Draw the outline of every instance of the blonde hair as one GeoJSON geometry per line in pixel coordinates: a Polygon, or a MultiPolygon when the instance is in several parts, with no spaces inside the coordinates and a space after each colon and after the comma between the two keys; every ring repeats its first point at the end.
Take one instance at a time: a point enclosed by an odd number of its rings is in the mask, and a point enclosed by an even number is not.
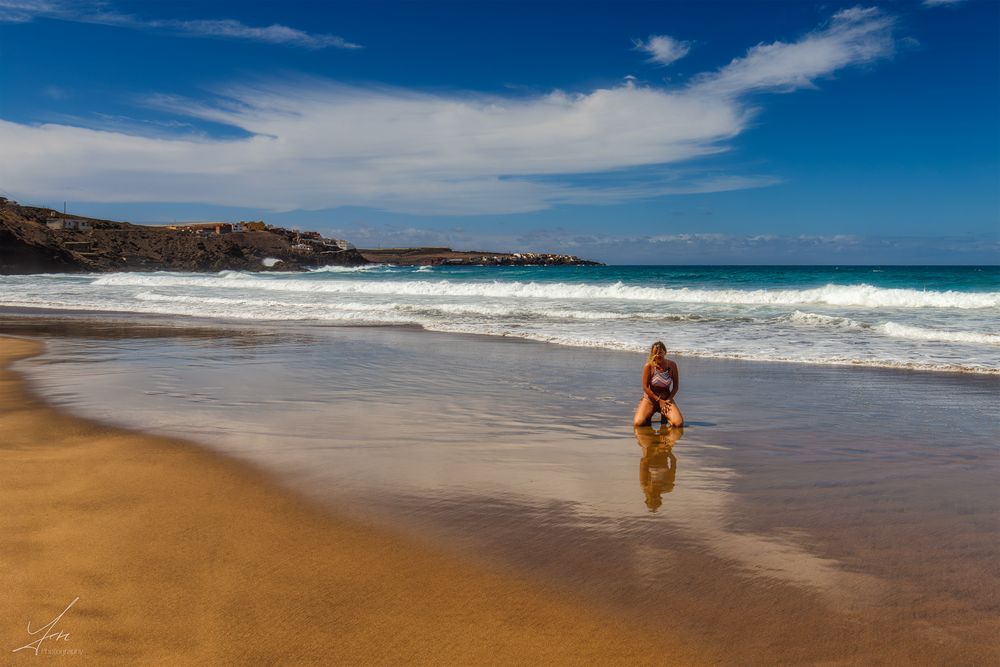
{"type": "Polygon", "coordinates": [[[658,353],[662,353],[665,357],[666,351],[666,347],[664,343],[660,341],[657,341],[652,344],[649,355],[647,359],[647,364],[653,365],[654,360],[658,353]]]}

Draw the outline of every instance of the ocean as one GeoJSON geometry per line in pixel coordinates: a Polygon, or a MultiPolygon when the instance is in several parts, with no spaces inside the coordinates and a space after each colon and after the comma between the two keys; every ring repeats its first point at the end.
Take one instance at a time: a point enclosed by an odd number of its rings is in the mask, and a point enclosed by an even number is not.
{"type": "Polygon", "coordinates": [[[558,345],[644,352],[654,340],[663,340],[672,355],[831,365],[853,365],[1000,375],[1000,267],[716,266],[478,267],[372,265],[362,267],[329,267],[301,273],[131,273],[76,275],[65,274],[0,277],[0,307],[116,313],[140,313],[222,321],[293,322],[297,325],[411,325],[434,331],[523,338],[558,345]]]}

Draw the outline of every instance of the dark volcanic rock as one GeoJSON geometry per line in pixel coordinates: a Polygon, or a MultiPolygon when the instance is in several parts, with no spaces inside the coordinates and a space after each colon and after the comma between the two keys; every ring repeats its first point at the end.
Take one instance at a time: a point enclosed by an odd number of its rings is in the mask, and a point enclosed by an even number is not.
{"type": "Polygon", "coordinates": [[[287,230],[236,232],[222,235],[202,234],[104,220],[86,219],[93,228],[86,231],[49,229],[44,222],[57,213],[48,209],[21,206],[6,200],[0,200],[0,274],[14,274],[54,272],[99,272],[141,270],[174,270],[195,272],[229,270],[259,271],[264,270],[294,271],[328,265],[359,265],[370,263],[356,250],[340,250],[333,246],[318,242],[302,245],[294,243],[295,233],[287,230]],[[263,263],[268,258],[278,261],[270,268],[263,263]]]}
{"type": "Polygon", "coordinates": [[[0,274],[19,274],[49,272],[69,272],[78,270],[77,261],[70,251],[52,243],[50,230],[44,225],[45,215],[39,213],[39,209],[30,209],[2,200],[0,204],[0,274]]]}

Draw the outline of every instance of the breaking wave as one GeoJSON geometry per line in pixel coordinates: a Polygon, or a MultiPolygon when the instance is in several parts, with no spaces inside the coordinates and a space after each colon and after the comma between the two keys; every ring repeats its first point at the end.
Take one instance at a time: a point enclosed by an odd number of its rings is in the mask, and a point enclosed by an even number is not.
{"type": "Polygon", "coordinates": [[[513,306],[481,304],[419,304],[395,302],[370,303],[337,301],[333,302],[320,301],[308,302],[267,299],[168,295],[148,291],[135,294],[138,301],[213,306],[204,310],[203,315],[244,319],[306,319],[322,313],[334,319],[338,313],[360,312],[397,315],[401,313],[432,316],[462,316],[508,320],[573,320],[596,321],[646,320],[664,322],[674,321],[703,322],[718,319],[697,314],[592,311],[549,308],[533,308],[519,304],[513,306]]]}
{"type": "MultiPolygon", "coordinates": [[[[369,265],[349,266],[331,265],[310,269],[308,273],[350,273],[373,272],[385,272],[394,268],[394,265],[382,264],[371,264],[369,265]]],[[[226,272],[229,273],[234,273],[238,275],[245,275],[238,272],[226,272]]]]}
{"type": "Polygon", "coordinates": [[[930,329],[888,322],[879,326],[878,330],[888,336],[915,340],[983,345],[1000,346],[1000,334],[930,329]]]}
{"type": "Polygon", "coordinates": [[[783,318],[794,323],[800,324],[858,330],[871,328],[871,325],[860,322],[847,317],[840,317],[804,312],[797,310],[785,318],[783,318]]]}
{"type": "Polygon", "coordinates": [[[225,272],[212,276],[181,276],[161,274],[119,274],[97,278],[92,283],[97,286],[180,287],[232,288],[287,292],[422,296],[478,296],[490,298],[557,299],[606,299],[665,303],[763,305],[786,305],[815,304],[869,308],[936,308],[969,309],[1000,308],[1000,292],[923,291],[910,289],[881,288],[870,285],[830,285],[808,289],[717,290],[632,286],[619,282],[611,284],[516,282],[472,282],[412,280],[349,280],[323,281],[298,278],[265,278],[237,272],[225,272]]]}

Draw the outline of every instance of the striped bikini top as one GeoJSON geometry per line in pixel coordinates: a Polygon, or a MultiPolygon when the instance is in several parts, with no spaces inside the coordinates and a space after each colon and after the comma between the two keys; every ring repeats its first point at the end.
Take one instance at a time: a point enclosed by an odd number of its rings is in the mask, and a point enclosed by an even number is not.
{"type": "Polygon", "coordinates": [[[650,379],[650,387],[657,393],[669,393],[673,388],[673,378],[667,370],[659,371],[654,371],[650,379]]]}

